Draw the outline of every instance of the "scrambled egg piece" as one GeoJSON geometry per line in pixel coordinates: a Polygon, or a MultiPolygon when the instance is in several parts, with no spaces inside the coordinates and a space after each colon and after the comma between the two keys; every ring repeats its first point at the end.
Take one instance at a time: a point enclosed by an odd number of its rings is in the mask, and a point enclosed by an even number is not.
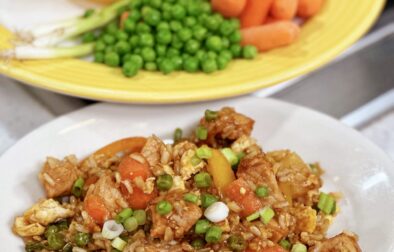
{"type": "Polygon", "coordinates": [[[38,223],[29,224],[25,219],[24,217],[16,217],[13,228],[13,231],[20,236],[24,237],[42,235],[45,231],[45,227],[38,223]]]}
{"type": "Polygon", "coordinates": [[[28,210],[24,213],[24,219],[31,223],[38,223],[43,225],[47,225],[56,221],[62,219],[70,217],[74,215],[73,211],[65,208],[58,202],[52,199],[48,199],[35,204],[28,210]]]}
{"type": "Polygon", "coordinates": [[[236,153],[240,153],[244,151],[250,147],[251,146],[256,145],[256,140],[248,136],[244,135],[243,135],[234,142],[233,143],[231,146],[231,149],[236,153]]]}
{"type": "Polygon", "coordinates": [[[193,164],[192,160],[196,153],[195,154],[195,150],[191,149],[189,149],[182,155],[180,164],[181,162],[180,174],[183,180],[187,180],[194,174],[198,172],[204,167],[205,163],[202,161],[197,164],[193,164]]]}
{"type": "Polygon", "coordinates": [[[174,190],[184,190],[182,191],[186,190],[184,180],[183,181],[182,177],[178,176],[173,176],[173,185],[171,189],[171,191],[174,190]]]}

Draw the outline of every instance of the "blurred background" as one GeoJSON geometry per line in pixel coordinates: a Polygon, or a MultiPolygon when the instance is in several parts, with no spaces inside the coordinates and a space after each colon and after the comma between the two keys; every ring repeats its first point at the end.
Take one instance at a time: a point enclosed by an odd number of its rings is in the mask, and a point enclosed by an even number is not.
{"type": "MultiPolygon", "coordinates": [[[[250,95],[260,97],[269,97],[309,107],[335,117],[344,123],[359,130],[363,134],[374,142],[394,158],[394,19],[394,6],[393,1],[389,1],[376,24],[363,38],[328,65],[308,75],[300,77],[267,89],[261,90],[250,95]]],[[[41,125],[61,115],[95,103],[92,101],[65,96],[53,93],[24,85],[0,75],[0,154],[26,134],[41,125]]]]}

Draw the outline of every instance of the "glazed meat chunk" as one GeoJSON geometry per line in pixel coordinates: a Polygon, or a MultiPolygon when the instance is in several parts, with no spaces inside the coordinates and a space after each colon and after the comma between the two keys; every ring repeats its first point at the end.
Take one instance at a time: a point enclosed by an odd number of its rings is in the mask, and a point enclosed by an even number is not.
{"type": "Polygon", "coordinates": [[[310,252],[361,252],[361,249],[358,244],[357,241],[356,237],[350,234],[342,233],[341,234],[326,240],[319,245],[316,246],[309,249],[310,252]]]}

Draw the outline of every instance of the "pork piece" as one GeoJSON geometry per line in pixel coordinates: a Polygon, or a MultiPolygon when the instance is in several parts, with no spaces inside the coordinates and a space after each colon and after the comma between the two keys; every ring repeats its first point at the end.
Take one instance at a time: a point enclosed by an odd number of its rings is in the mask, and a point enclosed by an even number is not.
{"type": "Polygon", "coordinates": [[[172,155],[170,146],[164,144],[162,140],[157,137],[158,136],[153,135],[147,139],[147,141],[143,148],[142,147],[141,153],[148,162],[154,175],[157,176],[166,173],[164,166],[170,163],[172,155]]]}
{"type": "Polygon", "coordinates": [[[112,173],[107,173],[99,178],[99,180],[94,184],[90,186],[88,190],[86,195],[85,200],[91,196],[98,197],[102,200],[104,206],[111,216],[107,216],[108,218],[113,217],[122,209],[128,207],[128,203],[126,201],[123,197],[119,189],[119,185],[115,183],[114,179],[111,174],[112,173]]]}
{"type": "Polygon", "coordinates": [[[155,200],[150,208],[150,210],[152,217],[152,221],[151,236],[154,238],[162,238],[166,241],[170,241],[174,239],[178,239],[183,237],[186,232],[193,226],[202,215],[202,210],[196,205],[192,203],[184,201],[182,192],[178,191],[174,191],[156,199],[155,200]],[[163,216],[157,213],[155,207],[157,203],[162,200],[166,200],[172,204],[173,208],[172,212],[167,215],[163,216]]]}
{"type": "Polygon", "coordinates": [[[318,176],[312,173],[312,172],[308,165],[295,153],[287,150],[277,151],[267,153],[267,158],[271,161],[276,169],[276,177],[278,181],[279,187],[289,200],[293,200],[300,197],[304,197],[307,198],[307,194],[309,190],[317,189],[321,187],[321,182],[318,176]]]}
{"type": "Polygon", "coordinates": [[[310,248],[308,251],[311,252],[361,252],[361,248],[359,246],[357,242],[357,238],[354,235],[345,233],[341,233],[341,234],[326,240],[320,244],[310,248]]]}
{"type": "Polygon", "coordinates": [[[77,159],[73,156],[69,156],[61,160],[50,157],[48,157],[39,175],[39,180],[43,185],[46,192],[48,198],[52,198],[60,196],[69,195],[71,192],[72,187],[74,183],[82,174],[79,170],[77,166],[77,159]]]}
{"type": "Polygon", "coordinates": [[[237,177],[242,178],[249,183],[253,185],[252,187],[264,186],[268,188],[269,196],[267,197],[260,198],[263,205],[271,205],[285,201],[284,197],[278,186],[274,173],[272,165],[266,158],[264,153],[255,148],[251,148],[246,152],[248,153],[241,161],[238,167],[237,177]],[[250,152],[251,149],[254,152],[250,152]]]}
{"type": "Polygon", "coordinates": [[[242,114],[238,113],[232,108],[228,107],[223,107],[218,113],[217,118],[211,121],[207,121],[204,117],[200,121],[200,125],[208,129],[208,138],[206,141],[207,144],[214,147],[223,147],[223,145],[228,145],[237,139],[244,135],[249,136],[253,128],[254,120],[242,114]]]}

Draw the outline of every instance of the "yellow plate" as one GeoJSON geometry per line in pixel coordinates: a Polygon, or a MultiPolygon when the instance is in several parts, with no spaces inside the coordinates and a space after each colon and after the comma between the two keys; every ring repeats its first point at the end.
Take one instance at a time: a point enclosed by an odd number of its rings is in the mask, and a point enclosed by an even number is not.
{"type": "MultiPolygon", "coordinates": [[[[131,79],[123,77],[120,70],[89,62],[75,59],[24,61],[12,61],[0,63],[0,72],[13,78],[35,86],[66,94],[99,100],[140,103],[168,103],[198,101],[228,97],[248,93],[264,87],[270,86],[286,80],[309,72],[328,62],[362,36],[372,25],[384,6],[385,0],[326,0],[326,4],[321,12],[303,26],[301,36],[297,43],[287,47],[260,54],[257,60],[251,61],[241,60],[231,63],[227,70],[208,75],[200,74],[174,73],[168,76],[157,73],[142,72],[136,77],[131,79]]],[[[8,47],[12,34],[0,25],[0,49],[8,47]]]]}

